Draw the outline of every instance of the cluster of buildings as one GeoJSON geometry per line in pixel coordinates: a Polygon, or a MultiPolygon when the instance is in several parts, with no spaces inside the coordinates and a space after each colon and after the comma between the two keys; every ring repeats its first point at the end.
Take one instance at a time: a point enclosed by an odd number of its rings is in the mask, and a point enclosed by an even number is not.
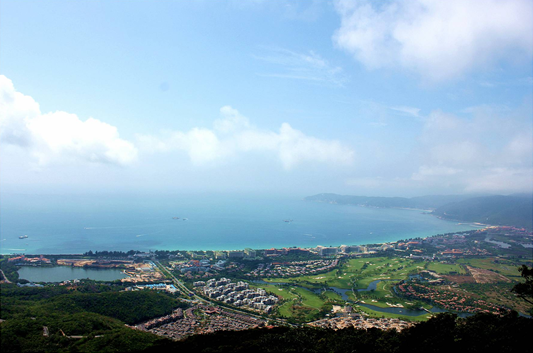
{"type": "Polygon", "coordinates": [[[220,280],[211,279],[206,282],[202,281],[194,282],[193,285],[198,288],[206,296],[212,299],[239,307],[244,306],[269,313],[272,311],[272,306],[276,304],[279,300],[276,296],[270,295],[268,297],[266,291],[260,288],[256,289],[257,290],[250,289],[247,283],[240,281],[236,283],[232,283],[230,279],[224,278],[218,279],[220,280]]]}
{"type": "Polygon", "coordinates": [[[193,312],[194,308],[189,308],[184,312],[179,308],[170,315],[169,315],[154,319],[142,324],[136,325],[134,329],[151,332],[151,333],[171,339],[178,340],[182,339],[199,332],[197,332],[200,325],[200,321],[196,317],[193,312]]]}
{"type": "Polygon", "coordinates": [[[221,259],[255,259],[257,256],[257,251],[253,249],[249,248],[247,248],[243,250],[231,250],[215,251],[214,254],[215,258],[220,260],[221,259]]]}
{"type": "Polygon", "coordinates": [[[136,329],[146,331],[175,340],[181,340],[193,334],[205,334],[217,331],[234,331],[245,330],[264,326],[266,321],[245,315],[231,312],[217,308],[204,305],[199,305],[191,308],[184,311],[177,309],[171,314],[145,322],[134,327],[136,329]],[[194,314],[199,313],[200,317],[194,314]]]}
{"type": "Polygon", "coordinates": [[[184,317],[182,308],[179,308],[175,310],[169,315],[167,315],[153,319],[138,325],[134,327],[137,329],[144,330],[148,330],[153,329],[167,323],[179,320],[183,318],[184,317]]]}
{"type": "Polygon", "coordinates": [[[160,272],[155,264],[152,261],[146,260],[141,263],[135,263],[133,267],[124,270],[124,273],[129,276],[122,279],[121,282],[143,283],[150,282],[155,282],[164,280],[165,276],[160,272]]]}
{"type": "Polygon", "coordinates": [[[400,331],[413,325],[412,323],[397,319],[377,318],[367,318],[357,314],[353,315],[324,319],[312,322],[308,324],[310,326],[327,329],[338,330],[348,328],[363,329],[376,328],[384,330],[394,329],[400,331]]]}
{"type": "Polygon", "coordinates": [[[272,257],[286,255],[298,255],[309,254],[311,250],[297,247],[292,247],[294,248],[287,248],[277,249],[273,248],[264,250],[264,255],[268,257],[272,257]]]}
{"type": "Polygon", "coordinates": [[[468,312],[472,313],[481,312],[498,314],[502,307],[487,302],[483,300],[476,300],[464,294],[458,292],[446,290],[438,287],[432,287],[416,283],[402,283],[397,286],[400,293],[410,298],[421,300],[429,301],[442,308],[459,312],[468,312]]]}
{"type": "Polygon", "coordinates": [[[202,259],[198,260],[193,259],[188,261],[178,261],[170,263],[173,270],[178,270],[182,273],[191,272],[207,272],[215,270],[223,270],[226,265],[226,260],[219,260],[215,263],[213,265],[209,259],[202,259]]]}
{"type": "Polygon", "coordinates": [[[362,246],[354,245],[350,246],[346,245],[342,245],[338,247],[330,247],[318,246],[312,251],[321,256],[325,257],[329,256],[342,255],[357,253],[361,254],[363,253],[367,253],[370,251],[375,251],[375,249],[370,249],[366,246],[362,246]]]}
{"type": "Polygon", "coordinates": [[[261,327],[265,325],[265,321],[249,316],[224,310],[217,308],[211,307],[203,312],[210,315],[207,324],[202,329],[203,333],[211,333],[217,331],[237,331],[249,329],[257,327],[261,327]]]}
{"type": "Polygon", "coordinates": [[[12,257],[8,259],[8,262],[12,262],[17,266],[35,266],[45,264],[51,264],[51,260],[41,255],[38,257],[27,257],[24,255],[19,255],[21,256],[12,257]]]}
{"type": "Polygon", "coordinates": [[[143,290],[145,289],[156,290],[165,291],[169,293],[175,293],[180,291],[172,284],[164,283],[158,283],[156,284],[136,285],[137,286],[128,287],[124,290],[129,291],[143,290]]]}
{"type": "Polygon", "coordinates": [[[338,259],[332,260],[319,260],[297,261],[282,263],[277,263],[275,262],[266,264],[260,263],[256,269],[246,274],[249,277],[285,277],[307,275],[332,270],[338,263],[338,259]]]}
{"type": "Polygon", "coordinates": [[[112,259],[95,259],[97,260],[89,259],[57,259],[57,265],[69,266],[74,267],[83,267],[106,268],[117,268],[115,267],[125,268],[128,270],[135,270],[134,260],[112,259]]]}

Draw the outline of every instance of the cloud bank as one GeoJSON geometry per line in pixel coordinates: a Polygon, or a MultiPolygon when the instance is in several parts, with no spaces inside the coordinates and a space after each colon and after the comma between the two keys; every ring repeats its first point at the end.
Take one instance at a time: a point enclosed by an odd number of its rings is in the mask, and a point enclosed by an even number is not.
{"type": "Polygon", "coordinates": [[[533,2],[528,0],[445,0],[419,0],[405,1],[395,0],[387,2],[341,0],[336,2],[335,7],[341,18],[341,25],[332,38],[334,43],[351,54],[369,69],[396,67],[406,69],[419,75],[426,81],[442,81],[457,78],[469,72],[483,67],[487,68],[503,61],[511,62],[532,60],[533,52],[533,2]]]}
{"type": "Polygon", "coordinates": [[[0,74],[0,143],[8,145],[17,146],[26,150],[33,156],[40,167],[54,163],[59,163],[83,161],[121,165],[128,165],[137,160],[137,149],[132,143],[120,138],[116,127],[93,118],[83,121],[76,115],[61,111],[51,112],[45,114],[41,113],[39,105],[33,98],[16,91],[11,80],[0,74]]]}
{"type": "Polygon", "coordinates": [[[187,153],[192,163],[196,165],[204,165],[220,162],[244,153],[269,153],[277,156],[285,170],[289,170],[303,163],[327,163],[331,165],[348,165],[352,163],[355,151],[335,140],[324,140],[309,136],[300,131],[293,128],[287,123],[283,123],[278,131],[267,131],[258,129],[252,126],[247,118],[230,106],[225,106],[220,109],[221,119],[214,120],[213,129],[194,128],[186,132],[180,131],[164,132],[161,136],[145,135],[138,135],[139,145],[142,149],[152,151],[165,151],[180,150],[187,153]]]}
{"type": "Polygon", "coordinates": [[[425,119],[420,141],[421,165],[412,176],[412,180],[425,184],[445,186],[461,186],[466,192],[494,192],[499,191],[516,192],[533,190],[533,131],[530,120],[531,108],[518,112],[492,106],[480,106],[467,109],[470,118],[466,119],[439,111],[434,111],[425,119]]]}
{"type": "Polygon", "coordinates": [[[439,190],[439,192],[473,192],[502,193],[533,192],[533,127],[531,119],[533,115],[532,98],[527,98],[522,107],[515,109],[487,105],[471,107],[458,114],[453,114],[435,109],[426,116],[419,115],[419,109],[402,107],[393,109],[412,115],[421,124],[415,147],[404,158],[405,171],[403,176],[399,171],[386,175],[353,177],[346,180],[347,185],[359,188],[380,190],[384,189],[393,190],[439,190]]]}
{"type": "Polygon", "coordinates": [[[303,163],[351,164],[355,152],[339,142],[318,139],[293,128],[287,123],[283,123],[278,132],[261,130],[253,127],[247,118],[230,106],[225,106],[220,109],[220,118],[215,120],[211,129],[199,127],[192,128],[188,131],[167,131],[158,136],[138,134],[136,144],[120,138],[116,127],[93,118],[82,121],[77,115],[61,111],[43,114],[40,110],[39,104],[31,97],[16,91],[11,80],[0,75],[0,142],[5,145],[16,146],[25,150],[31,155],[39,167],[81,161],[112,164],[127,166],[138,160],[138,146],[144,151],[159,152],[181,151],[186,152],[192,164],[198,166],[213,165],[242,154],[257,152],[263,154],[277,156],[285,170],[289,170],[303,163]]]}

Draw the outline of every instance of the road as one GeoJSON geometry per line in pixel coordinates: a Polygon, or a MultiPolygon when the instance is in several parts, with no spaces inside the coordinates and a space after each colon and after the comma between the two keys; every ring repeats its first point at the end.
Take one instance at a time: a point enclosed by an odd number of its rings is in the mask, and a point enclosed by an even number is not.
{"type": "MultiPolygon", "coordinates": [[[[162,273],[170,277],[177,288],[187,295],[192,299],[193,298],[199,301],[204,304],[219,307],[219,304],[211,301],[198,295],[187,287],[168,270],[158,261],[154,259],[151,260],[155,263],[162,273]]],[[[264,318],[258,315],[255,315],[245,311],[242,311],[234,307],[222,306],[225,310],[229,310],[240,314],[249,316],[254,317],[258,319],[264,320],[264,318]]],[[[291,326],[296,327],[296,325],[289,323],[285,320],[277,318],[269,318],[269,320],[283,326],[291,326]]]]}

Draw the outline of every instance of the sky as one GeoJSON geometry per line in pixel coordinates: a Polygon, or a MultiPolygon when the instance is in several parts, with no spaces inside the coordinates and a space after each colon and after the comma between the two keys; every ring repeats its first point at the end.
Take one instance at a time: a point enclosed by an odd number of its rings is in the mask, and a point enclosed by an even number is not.
{"type": "Polygon", "coordinates": [[[415,196],[431,194],[505,194],[533,192],[533,0],[293,1],[46,1],[4,0],[0,2],[0,193],[202,193],[206,192],[307,195],[325,192],[374,196],[415,196]]]}

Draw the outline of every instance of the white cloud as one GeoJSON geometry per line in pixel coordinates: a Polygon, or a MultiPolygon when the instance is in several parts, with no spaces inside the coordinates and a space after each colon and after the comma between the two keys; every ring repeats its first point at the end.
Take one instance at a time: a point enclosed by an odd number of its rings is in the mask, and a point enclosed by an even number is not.
{"type": "Polygon", "coordinates": [[[410,116],[418,118],[420,117],[420,113],[421,109],[412,107],[400,106],[396,106],[398,107],[391,107],[390,109],[401,113],[404,115],[410,116]]]}
{"type": "Polygon", "coordinates": [[[255,55],[254,58],[275,65],[277,72],[271,73],[263,73],[259,76],[282,78],[310,81],[317,83],[338,86],[342,86],[347,80],[341,67],[332,65],[318,54],[312,51],[305,53],[301,53],[279,48],[264,48],[265,52],[263,55],[255,55]]]}
{"type": "Polygon", "coordinates": [[[147,150],[156,151],[165,151],[178,150],[185,151],[194,165],[207,165],[225,160],[230,157],[250,152],[268,153],[276,155],[284,169],[289,170],[301,164],[313,162],[346,165],[353,161],[354,151],[337,141],[317,139],[293,128],[287,123],[283,123],[278,132],[261,130],[251,126],[248,119],[242,115],[235,109],[229,106],[221,107],[220,112],[223,118],[214,121],[214,130],[195,128],[187,132],[176,131],[163,133],[162,137],[157,137],[149,135],[139,135],[138,139],[141,147],[147,150]]]}
{"type": "Polygon", "coordinates": [[[126,165],[135,161],[137,157],[137,151],[133,144],[120,138],[116,127],[92,118],[82,121],[74,114],[59,111],[42,114],[38,105],[33,98],[16,91],[11,80],[0,74],[0,143],[18,146],[25,149],[36,158],[38,164],[42,166],[52,163],[60,163],[76,161],[85,161],[126,165]]]}
{"type": "Polygon", "coordinates": [[[369,69],[388,67],[401,67],[421,75],[424,80],[438,81],[456,78],[470,71],[491,66],[501,61],[517,62],[521,60],[530,65],[529,61],[533,55],[533,2],[529,0],[445,0],[419,0],[405,1],[395,0],[385,3],[362,0],[358,1],[342,0],[336,2],[336,9],[341,17],[341,27],[334,33],[333,40],[339,47],[348,51],[369,69]]]}
{"type": "Polygon", "coordinates": [[[283,123],[278,134],[275,138],[279,141],[277,145],[278,154],[285,168],[289,169],[298,164],[304,162],[310,162],[314,161],[323,163],[328,162],[336,164],[347,164],[351,163],[354,154],[352,150],[343,146],[337,141],[325,141],[313,137],[307,136],[300,131],[294,129],[287,123],[283,123]]]}
{"type": "Polygon", "coordinates": [[[233,132],[237,130],[249,128],[250,124],[247,118],[242,115],[235,109],[230,106],[224,106],[219,110],[224,119],[219,119],[215,120],[214,125],[214,129],[223,133],[233,132]]]}
{"type": "Polygon", "coordinates": [[[217,160],[225,156],[225,148],[217,136],[212,130],[199,128],[194,128],[186,132],[176,131],[168,132],[164,132],[162,137],[157,137],[150,135],[137,135],[140,148],[152,152],[169,152],[175,150],[185,151],[194,165],[204,165],[217,160]]]}

